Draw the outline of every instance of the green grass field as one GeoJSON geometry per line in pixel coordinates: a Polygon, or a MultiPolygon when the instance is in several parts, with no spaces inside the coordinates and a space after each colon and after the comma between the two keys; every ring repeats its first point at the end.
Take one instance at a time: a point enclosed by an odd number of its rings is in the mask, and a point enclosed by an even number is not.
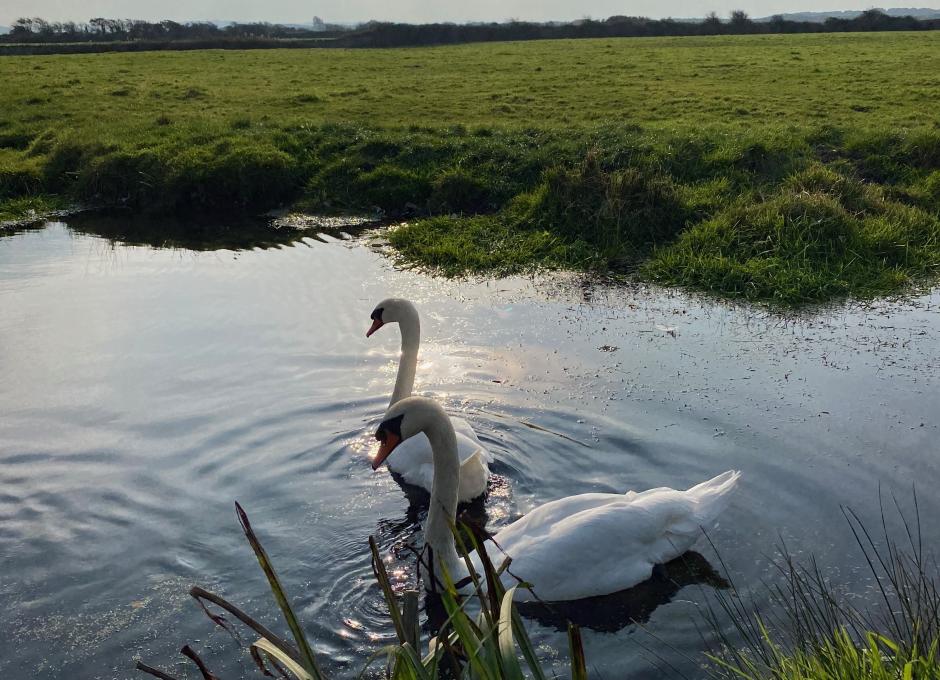
{"type": "Polygon", "coordinates": [[[533,266],[638,270],[642,276],[733,296],[794,302],[890,292],[937,275],[940,256],[940,32],[551,41],[387,50],[258,50],[3,57],[0,70],[0,219],[73,201],[125,205],[151,212],[186,212],[236,207],[256,211],[287,203],[324,211],[384,210],[417,218],[391,236],[403,257],[450,272],[515,271],[533,266]]]}

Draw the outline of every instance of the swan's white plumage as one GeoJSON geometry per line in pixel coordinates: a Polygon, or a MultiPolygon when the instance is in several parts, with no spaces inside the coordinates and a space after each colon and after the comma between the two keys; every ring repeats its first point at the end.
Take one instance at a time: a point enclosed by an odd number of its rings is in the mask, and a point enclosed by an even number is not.
{"type": "MultiPolygon", "coordinates": [[[[491,455],[481,444],[471,429],[472,439],[463,431],[457,430],[458,456],[460,460],[458,495],[459,503],[468,502],[479,496],[486,490],[489,474],[488,465],[491,461],[491,455]]],[[[422,433],[405,440],[395,448],[395,456],[388,459],[387,465],[391,471],[399,475],[408,483],[430,491],[432,487],[434,468],[430,444],[427,436],[422,433]]],[[[463,419],[451,418],[452,424],[459,420],[467,423],[463,419]]]]}
{"type": "Polygon", "coordinates": [[[507,588],[518,583],[518,578],[532,585],[532,592],[520,587],[515,598],[522,601],[538,598],[545,601],[563,601],[613,593],[633,586],[649,578],[655,565],[666,562],[686,552],[701,535],[702,529],[711,527],[727,504],[740,475],[738,471],[729,471],[685,491],[663,487],[640,492],[630,491],[625,494],[591,493],[563,498],[538,507],[497,533],[488,549],[495,563],[499,563],[503,553],[511,557],[510,574],[504,572],[503,581],[507,588]]]}
{"type": "MultiPolygon", "coordinates": [[[[390,298],[378,303],[372,317],[379,313],[382,323],[399,323],[402,339],[402,349],[397,377],[390,407],[412,393],[420,339],[420,322],[417,310],[409,300],[390,298]]],[[[486,493],[489,477],[489,465],[493,458],[479,439],[468,421],[459,417],[449,417],[457,435],[458,455],[460,462],[458,494],[458,501],[462,503],[468,502],[486,493]]],[[[432,450],[428,438],[422,433],[402,442],[396,449],[394,460],[389,459],[387,465],[391,471],[399,475],[408,483],[431,491],[434,467],[432,450]]]]}
{"type": "MultiPolygon", "coordinates": [[[[488,551],[497,565],[505,554],[513,559],[501,578],[506,587],[526,583],[527,587],[515,590],[517,600],[564,601],[611,594],[631,587],[651,577],[654,566],[675,559],[691,547],[704,529],[711,528],[726,505],[741,473],[731,470],[683,491],[664,487],[622,494],[590,493],[564,498],[541,505],[488,539],[488,551]]],[[[447,571],[455,582],[462,582],[467,573],[465,563],[457,554],[451,528],[456,518],[460,464],[456,434],[447,413],[434,400],[411,396],[398,402],[388,410],[380,429],[384,448],[389,431],[400,435],[405,441],[425,434],[433,452],[433,480],[429,510],[425,528],[425,540],[434,563],[447,571]]],[[[399,452],[401,444],[379,451],[389,461],[399,452]]],[[[425,579],[427,589],[437,588],[435,579],[425,579]]],[[[477,554],[473,556],[475,571],[482,573],[477,554]]]]}

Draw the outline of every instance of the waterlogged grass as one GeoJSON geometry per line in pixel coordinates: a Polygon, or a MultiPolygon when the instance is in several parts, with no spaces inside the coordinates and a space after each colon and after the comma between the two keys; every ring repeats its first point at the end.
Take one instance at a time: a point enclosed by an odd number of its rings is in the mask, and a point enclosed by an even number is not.
{"type": "Polygon", "coordinates": [[[877,608],[869,609],[858,604],[861,598],[851,597],[823,573],[815,560],[799,564],[785,549],[774,565],[782,578],[780,585],[765,585],[770,607],[762,611],[744,602],[736,589],[716,592],[718,606],[706,608],[705,617],[712,634],[707,655],[712,662],[710,677],[743,680],[883,680],[933,679],[940,677],[940,597],[937,556],[923,541],[916,494],[913,498],[914,514],[905,514],[896,498],[894,504],[901,527],[889,531],[884,504],[878,535],[850,510],[843,511],[859,547],[861,568],[878,585],[872,592],[879,600],[877,608]]]}
{"type": "Polygon", "coordinates": [[[4,201],[0,201],[0,230],[7,224],[15,225],[41,218],[42,216],[51,214],[68,208],[68,204],[59,197],[43,195],[35,196],[20,196],[4,201]]]}
{"type": "Polygon", "coordinates": [[[633,271],[646,278],[732,296],[787,304],[895,292],[936,276],[940,259],[937,237],[940,189],[940,33],[905,33],[551,41],[387,50],[275,50],[4,57],[0,65],[0,213],[15,217],[46,202],[122,206],[158,214],[229,210],[259,212],[286,203],[315,212],[383,212],[412,219],[389,236],[404,260],[450,273],[519,271],[538,267],[633,271]]]}
{"type": "Polygon", "coordinates": [[[912,285],[935,279],[940,270],[940,204],[932,190],[940,177],[937,170],[919,181],[924,190],[864,181],[850,161],[827,166],[807,153],[789,174],[760,182],[760,170],[736,181],[725,173],[696,184],[681,184],[659,170],[602,169],[593,153],[578,168],[546,170],[536,190],[517,196],[498,214],[466,217],[439,217],[414,221],[393,231],[388,237],[406,260],[416,261],[449,274],[524,271],[536,263],[541,267],[610,271],[636,271],[641,277],[667,284],[702,289],[730,297],[772,301],[788,305],[852,296],[864,298],[900,291],[912,285]]]}

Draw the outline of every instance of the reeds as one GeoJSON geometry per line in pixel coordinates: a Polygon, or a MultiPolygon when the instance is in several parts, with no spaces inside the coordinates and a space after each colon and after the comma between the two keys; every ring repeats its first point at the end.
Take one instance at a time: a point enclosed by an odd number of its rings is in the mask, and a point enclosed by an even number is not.
{"type": "Polygon", "coordinates": [[[746,603],[734,587],[727,593],[717,591],[717,607],[710,606],[703,611],[712,636],[707,655],[712,660],[711,677],[753,680],[775,680],[830,679],[834,680],[940,678],[940,591],[937,586],[937,560],[925,550],[921,529],[921,519],[915,494],[913,515],[906,515],[895,498],[894,507],[903,526],[901,541],[893,537],[882,505],[880,535],[876,536],[852,509],[842,510],[877,589],[879,602],[874,612],[845,599],[824,575],[814,558],[808,565],[796,563],[784,547],[776,565],[783,579],[779,585],[766,585],[770,606],[766,612],[746,603]]]}
{"type": "MultiPolygon", "coordinates": [[[[386,677],[395,680],[436,680],[443,677],[473,680],[522,680],[525,676],[543,680],[547,679],[513,601],[514,588],[507,591],[500,584],[499,573],[508,566],[508,559],[497,569],[473,536],[469,544],[478,548],[484,572],[483,580],[471,570],[474,593],[468,597],[459,595],[449,574],[441,574],[445,587],[440,595],[444,616],[428,641],[422,640],[419,622],[419,595],[417,591],[406,591],[399,596],[394,590],[374,539],[369,538],[373,572],[387,603],[398,641],[376,650],[366,662],[360,678],[377,662],[384,663],[386,677]]],[[[232,623],[224,615],[212,613],[210,606],[219,607],[259,636],[248,649],[260,672],[272,677],[294,678],[298,680],[326,680],[327,676],[320,667],[313,645],[307,637],[268,555],[240,505],[236,503],[236,511],[241,527],[267,579],[274,599],[282,613],[293,640],[287,641],[227,600],[198,586],[191,589],[190,594],[213,622],[235,635],[232,623]]],[[[569,632],[572,680],[586,680],[586,665],[579,629],[571,625],[569,632]]],[[[180,652],[194,663],[204,680],[218,680],[195,651],[187,645],[180,652]]],[[[139,661],[136,669],[164,680],[179,679],[139,661]]],[[[454,526],[459,551],[470,565],[468,544],[454,526]]]]}
{"type": "MultiPolygon", "coordinates": [[[[815,559],[799,564],[783,546],[775,564],[782,579],[766,586],[769,605],[762,608],[745,600],[732,582],[730,590],[715,590],[715,601],[702,609],[708,635],[705,641],[706,674],[713,678],[747,680],[940,680],[940,591],[937,584],[938,564],[924,546],[920,514],[915,494],[913,514],[905,514],[897,500],[893,502],[902,528],[892,534],[883,504],[879,531],[872,531],[852,509],[842,511],[876,587],[879,601],[866,609],[847,599],[826,577],[815,559]]],[[[476,534],[454,526],[457,548],[470,568],[470,551],[478,552],[484,573],[469,569],[470,596],[461,597],[448,573],[437,574],[444,586],[430,636],[423,640],[419,617],[419,592],[412,590],[395,593],[375,541],[369,537],[373,573],[387,603],[397,641],[376,650],[364,664],[360,678],[377,664],[384,665],[384,676],[396,680],[436,680],[440,678],[465,678],[469,680],[547,679],[513,600],[515,588],[503,589],[499,576],[511,560],[494,565],[476,534]]],[[[235,635],[231,620],[209,609],[217,606],[259,636],[248,648],[262,673],[300,680],[325,680],[328,676],[319,666],[312,642],[307,638],[269,558],[242,508],[235,504],[239,520],[294,640],[284,639],[227,600],[197,586],[189,591],[212,621],[235,635]]],[[[587,669],[579,627],[568,624],[571,680],[587,680],[587,669]]],[[[204,680],[216,679],[196,651],[187,645],[180,652],[192,660],[204,680]]],[[[164,680],[179,680],[156,668],[138,662],[137,669],[164,680]]]]}

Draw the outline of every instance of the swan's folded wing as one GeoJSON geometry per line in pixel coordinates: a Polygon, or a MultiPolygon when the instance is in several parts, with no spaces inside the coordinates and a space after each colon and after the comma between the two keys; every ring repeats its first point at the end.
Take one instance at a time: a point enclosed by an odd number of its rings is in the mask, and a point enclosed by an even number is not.
{"type": "MultiPolygon", "coordinates": [[[[474,449],[482,449],[483,461],[488,464],[492,462],[493,458],[491,453],[487,450],[468,421],[464,418],[451,416],[451,422],[458,437],[458,444],[460,447],[460,439],[463,438],[473,445],[474,449]]],[[[461,460],[465,459],[461,450],[461,460]]]]}
{"type": "Polygon", "coordinates": [[[424,433],[420,433],[403,441],[396,447],[394,452],[386,461],[387,467],[393,472],[401,476],[404,481],[412,485],[417,486],[429,491],[432,485],[433,477],[433,466],[429,441],[424,433]]]}
{"type": "Polygon", "coordinates": [[[478,448],[466,458],[461,461],[459,475],[458,498],[460,502],[468,502],[485,493],[488,485],[489,475],[489,469],[483,457],[483,450],[478,448]]]}
{"type": "Polygon", "coordinates": [[[462,465],[470,458],[476,456],[480,458],[480,462],[488,466],[491,459],[490,455],[479,441],[468,437],[460,433],[457,433],[458,455],[462,465]]]}
{"type": "MultiPolygon", "coordinates": [[[[497,534],[494,539],[513,559],[511,570],[518,577],[533,584],[535,595],[544,600],[567,600],[613,593],[636,585],[651,576],[653,565],[673,559],[688,550],[701,534],[696,498],[686,492],[658,488],[655,493],[636,494],[629,497],[615,494],[587,494],[561,499],[545,505],[497,534]]],[[[519,592],[523,600],[528,594],[519,592]]]]}

